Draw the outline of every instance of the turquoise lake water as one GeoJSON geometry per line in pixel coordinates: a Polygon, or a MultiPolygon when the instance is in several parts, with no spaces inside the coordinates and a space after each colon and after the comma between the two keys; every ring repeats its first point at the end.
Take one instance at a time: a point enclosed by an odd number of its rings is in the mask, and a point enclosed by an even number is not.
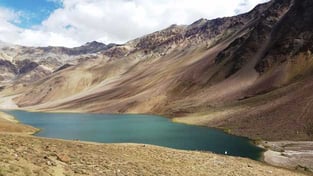
{"type": "Polygon", "coordinates": [[[49,113],[18,111],[5,111],[14,116],[21,122],[42,129],[35,136],[54,138],[69,139],[71,140],[76,139],[85,141],[89,141],[109,143],[139,143],[150,144],[178,149],[206,151],[223,154],[227,151],[228,155],[247,157],[252,159],[259,160],[263,150],[251,144],[248,139],[227,134],[219,130],[210,128],[173,123],[169,119],[157,116],[147,115],[121,115],[99,114],[82,114],[60,113],[49,113]]]}

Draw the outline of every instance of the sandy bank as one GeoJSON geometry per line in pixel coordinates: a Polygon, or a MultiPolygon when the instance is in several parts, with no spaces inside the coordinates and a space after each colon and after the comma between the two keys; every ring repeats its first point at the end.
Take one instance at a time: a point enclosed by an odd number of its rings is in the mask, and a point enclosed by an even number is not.
{"type": "Polygon", "coordinates": [[[16,133],[29,134],[33,134],[39,130],[31,126],[22,124],[17,121],[14,117],[3,112],[0,112],[0,132],[3,133],[16,133]]]}
{"type": "MultiPolygon", "coordinates": [[[[313,141],[274,141],[270,142],[266,141],[262,141],[259,146],[267,150],[263,155],[263,160],[267,163],[274,166],[282,167],[290,169],[304,171],[313,173],[313,141]]],[[[222,117],[229,113],[229,111],[224,111],[222,112],[218,112],[208,115],[207,114],[201,115],[192,116],[180,118],[174,118],[173,121],[178,123],[182,123],[192,125],[208,126],[209,122],[214,120],[218,117],[222,117]]],[[[225,131],[230,132],[229,129],[225,131]]]]}
{"type": "Polygon", "coordinates": [[[264,154],[264,161],[272,165],[306,171],[313,172],[313,142],[311,141],[278,141],[276,142],[263,142],[262,145],[263,146],[267,149],[268,149],[264,154]]]}
{"type": "Polygon", "coordinates": [[[18,121],[12,116],[3,112],[0,112],[0,121],[1,119],[4,120],[14,123],[18,123],[18,121]]]}

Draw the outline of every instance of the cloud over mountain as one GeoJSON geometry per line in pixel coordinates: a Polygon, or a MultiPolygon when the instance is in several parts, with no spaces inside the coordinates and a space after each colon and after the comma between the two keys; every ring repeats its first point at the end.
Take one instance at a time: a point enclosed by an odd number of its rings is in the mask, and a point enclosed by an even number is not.
{"type": "Polygon", "coordinates": [[[210,19],[218,17],[229,16],[245,12],[253,8],[257,4],[268,0],[221,0],[217,1],[197,0],[153,0],[149,1],[139,0],[116,0],[112,1],[108,0],[53,0],[53,2],[63,4],[58,8],[50,13],[49,17],[41,22],[41,24],[32,26],[31,28],[22,28],[17,26],[18,20],[23,20],[27,14],[23,14],[21,11],[4,8],[0,8],[0,40],[23,45],[31,45],[40,46],[55,45],[69,46],[67,47],[77,46],[89,41],[96,40],[107,43],[114,42],[121,43],[137,37],[166,27],[172,24],[188,24],[200,18],[206,18],[210,19]]]}

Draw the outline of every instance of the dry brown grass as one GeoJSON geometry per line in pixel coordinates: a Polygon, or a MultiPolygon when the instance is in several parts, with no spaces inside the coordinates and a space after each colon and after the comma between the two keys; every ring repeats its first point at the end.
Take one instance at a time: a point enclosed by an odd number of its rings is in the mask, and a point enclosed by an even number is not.
{"type": "Polygon", "coordinates": [[[219,175],[232,176],[270,175],[277,176],[286,175],[290,176],[303,175],[303,174],[273,167],[254,161],[248,159],[218,155],[210,153],[177,150],[166,148],[140,144],[102,144],[46,139],[27,136],[7,135],[0,134],[0,151],[1,155],[0,160],[0,166],[4,175],[49,175],[125,175],[198,175],[221,176],[219,175]]]}

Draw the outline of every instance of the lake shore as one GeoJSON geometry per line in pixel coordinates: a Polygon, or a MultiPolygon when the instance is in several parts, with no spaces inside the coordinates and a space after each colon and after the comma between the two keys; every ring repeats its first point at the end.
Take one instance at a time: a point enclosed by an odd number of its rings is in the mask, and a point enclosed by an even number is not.
{"type": "Polygon", "coordinates": [[[313,171],[313,142],[311,141],[274,141],[276,142],[263,141],[263,142],[259,145],[267,150],[263,155],[264,159],[265,162],[275,166],[277,166],[294,169],[299,170],[307,171],[312,173],[313,171]]]}
{"type": "MultiPolygon", "coordinates": [[[[278,141],[272,142],[262,141],[258,141],[254,144],[266,150],[263,154],[261,160],[270,165],[289,169],[302,171],[307,172],[313,172],[313,165],[310,159],[309,160],[305,159],[301,159],[300,157],[293,157],[297,155],[286,155],[285,154],[285,153],[279,151],[275,145],[267,145],[269,144],[273,144],[277,143],[280,144],[282,143],[278,141]]],[[[182,119],[180,119],[175,118],[171,120],[176,123],[182,123],[190,125],[206,126],[199,122],[195,123],[192,121],[179,121],[182,119]]],[[[7,114],[1,112],[0,116],[3,115],[3,119],[4,118],[11,121],[16,123],[17,121],[15,118],[7,114]]],[[[56,113],[82,113],[79,111],[64,111],[60,110],[58,111],[51,111],[47,112],[56,113]]],[[[26,134],[33,134],[39,131],[38,129],[35,129],[30,132],[26,132],[26,134]]],[[[291,151],[293,152],[300,153],[301,153],[301,147],[291,151]]],[[[25,111],[34,112],[44,112],[33,109],[28,109],[25,111]]],[[[17,110],[26,110],[24,109],[17,108],[14,106],[10,105],[12,111],[13,109],[17,110]]],[[[298,155],[299,156],[305,156],[305,158],[309,157],[312,155],[304,154],[302,155],[298,155]]],[[[291,141],[288,142],[295,144],[300,142],[291,141]]],[[[301,146],[306,148],[307,143],[305,144],[304,145],[302,141],[301,143],[305,146],[301,146]]],[[[281,149],[284,146],[280,146],[281,149]]],[[[228,133],[227,129],[225,132],[228,133]]],[[[250,140],[254,141],[253,139],[250,140]]],[[[313,147],[312,150],[313,152],[313,147]]]]}
{"type": "Polygon", "coordinates": [[[278,175],[306,175],[301,173],[274,167],[252,160],[243,158],[219,155],[211,153],[179,150],[142,144],[106,144],[41,138],[27,135],[34,131],[34,128],[27,128],[23,125],[3,118],[3,112],[0,117],[2,121],[15,126],[14,130],[7,132],[5,127],[0,133],[0,151],[1,155],[0,160],[0,174],[5,175],[23,175],[26,173],[30,175],[49,175],[127,175],[278,175]]]}
{"type": "Polygon", "coordinates": [[[0,112],[0,117],[4,120],[15,123],[18,123],[18,121],[12,116],[6,113],[2,112],[0,112]]]}
{"type": "MultiPolygon", "coordinates": [[[[261,160],[268,164],[275,166],[312,173],[313,173],[313,141],[271,141],[259,140],[261,139],[256,140],[249,138],[255,142],[253,143],[266,151],[263,154],[261,160]]],[[[208,118],[205,116],[199,116],[199,118],[185,117],[176,118],[172,119],[174,122],[179,123],[194,125],[204,126],[208,127],[208,118]]],[[[233,134],[231,130],[225,129],[223,130],[226,132],[235,135],[239,134],[233,134]]],[[[213,116],[210,120],[214,120],[213,116]]],[[[228,113],[227,111],[222,113],[228,113]]],[[[243,135],[238,135],[241,136],[243,135]]]]}
{"type": "Polygon", "coordinates": [[[31,126],[19,123],[14,117],[10,115],[3,112],[0,112],[0,133],[11,133],[28,134],[33,134],[39,131],[40,130],[31,126]]]}

